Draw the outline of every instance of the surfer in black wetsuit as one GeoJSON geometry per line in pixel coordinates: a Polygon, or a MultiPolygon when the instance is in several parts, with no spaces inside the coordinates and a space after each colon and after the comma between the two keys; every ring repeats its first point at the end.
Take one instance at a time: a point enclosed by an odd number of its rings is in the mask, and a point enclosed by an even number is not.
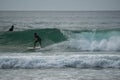
{"type": "Polygon", "coordinates": [[[41,47],[41,39],[36,32],[35,34],[34,32],[34,39],[35,37],[34,46],[34,50],[36,46],[36,44],[38,41],[41,47]]]}
{"type": "Polygon", "coordinates": [[[9,31],[13,31],[14,27],[14,25],[12,25],[10,29],[9,30],[9,31]]]}

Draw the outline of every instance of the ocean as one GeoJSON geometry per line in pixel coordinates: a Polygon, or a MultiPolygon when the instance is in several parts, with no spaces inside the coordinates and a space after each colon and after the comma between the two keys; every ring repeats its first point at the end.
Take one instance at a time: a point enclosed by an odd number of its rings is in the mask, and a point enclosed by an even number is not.
{"type": "MultiPolygon", "coordinates": [[[[55,80],[120,80],[120,11],[0,11],[0,80],[55,80]],[[38,33],[42,40],[42,42],[41,49],[29,50],[28,47],[33,47],[34,43],[34,32],[38,33]],[[13,24],[15,26],[14,31],[10,32],[9,29],[13,24]]],[[[39,44],[36,45],[39,46],[39,44]]]]}

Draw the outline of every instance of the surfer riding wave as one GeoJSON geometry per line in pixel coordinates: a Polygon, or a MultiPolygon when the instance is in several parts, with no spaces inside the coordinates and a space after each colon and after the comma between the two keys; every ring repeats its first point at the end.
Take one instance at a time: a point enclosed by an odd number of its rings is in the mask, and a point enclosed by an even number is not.
{"type": "Polygon", "coordinates": [[[41,39],[37,33],[34,33],[34,39],[35,39],[34,43],[34,47],[33,48],[35,49],[37,41],[40,45],[41,47],[41,39]]]}

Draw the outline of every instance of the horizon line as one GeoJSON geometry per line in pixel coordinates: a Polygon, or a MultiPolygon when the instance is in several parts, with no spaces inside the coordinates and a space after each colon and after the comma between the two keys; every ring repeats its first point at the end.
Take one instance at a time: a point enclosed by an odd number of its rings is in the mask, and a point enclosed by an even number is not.
{"type": "Polygon", "coordinates": [[[120,10],[0,10],[1,11],[120,11],[120,10]]]}

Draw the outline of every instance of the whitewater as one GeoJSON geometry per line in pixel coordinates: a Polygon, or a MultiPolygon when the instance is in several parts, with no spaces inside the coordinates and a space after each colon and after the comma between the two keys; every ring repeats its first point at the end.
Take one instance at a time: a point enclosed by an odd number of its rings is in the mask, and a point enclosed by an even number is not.
{"type": "MultiPolygon", "coordinates": [[[[118,80],[120,79],[119,74],[120,76],[120,11],[0,11],[0,75],[0,79],[5,80],[22,80],[31,80],[29,79],[36,80],[72,80],[118,80]],[[37,32],[41,38],[42,42],[41,49],[31,50],[27,49],[27,47],[33,47],[34,41],[34,33],[37,32]],[[8,31],[12,24],[16,27],[15,28],[13,32],[8,31]]],[[[39,44],[36,45],[39,46],[39,44]]]]}

